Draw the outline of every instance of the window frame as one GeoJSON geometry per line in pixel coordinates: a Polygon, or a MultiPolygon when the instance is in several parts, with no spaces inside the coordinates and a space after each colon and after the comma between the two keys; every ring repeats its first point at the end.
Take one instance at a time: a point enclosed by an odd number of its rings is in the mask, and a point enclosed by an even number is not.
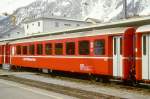
{"type": "Polygon", "coordinates": [[[34,56],[36,53],[36,45],[34,43],[30,43],[28,46],[28,54],[34,56]],[[34,46],[34,50],[32,51],[35,53],[31,54],[30,51],[30,47],[33,46],[34,46]]]}
{"type": "Polygon", "coordinates": [[[22,46],[20,45],[16,45],[15,48],[16,49],[15,54],[16,55],[22,55],[22,46]],[[17,47],[19,47],[20,46],[20,53],[18,54],[18,51],[17,47]]]}
{"type": "Polygon", "coordinates": [[[59,25],[59,22],[55,21],[55,27],[59,27],[60,23],[59,25]]]}
{"type": "Polygon", "coordinates": [[[123,38],[121,36],[119,40],[120,40],[120,55],[124,54],[123,53],[123,48],[122,50],[123,44],[123,38]]]}
{"type": "Polygon", "coordinates": [[[38,55],[44,55],[44,44],[42,43],[36,43],[36,46],[35,51],[36,49],[35,54],[38,55]],[[38,45],[42,45],[42,51],[41,52],[43,53],[39,54],[38,51],[38,45]]]}
{"type": "Polygon", "coordinates": [[[65,54],[69,56],[73,56],[76,55],[76,42],[74,41],[67,41],[69,42],[65,42],[65,54]],[[74,43],[74,54],[67,54],[67,43],[74,43]]]}
{"type": "Polygon", "coordinates": [[[91,43],[90,45],[91,41],[88,39],[82,39],[77,41],[78,43],[77,42],[78,45],[77,52],[79,56],[90,56],[91,54],[91,50],[90,52],[91,46],[90,48],[91,43]],[[84,41],[88,41],[89,43],[89,47],[88,45],[89,50],[89,54],[86,55],[80,54],[80,46],[79,46],[81,41],[82,43],[84,41]]]}
{"type": "Polygon", "coordinates": [[[103,38],[98,38],[100,39],[95,39],[93,42],[93,55],[96,56],[105,56],[106,54],[106,40],[103,38]],[[98,55],[95,54],[95,42],[97,41],[104,41],[104,54],[98,55]]]}
{"type": "Polygon", "coordinates": [[[21,46],[22,54],[20,54],[25,56],[28,55],[28,45],[23,45],[21,46]],[[26,46],[26,53],[24,55],[24,49],[26,46]]]}
{"type": "Polygon", "coordinates": [[[54,55],[59,55],[57,56],[64,55],[64,43],[62,42],[55,42],[54,45],[54,55]],[[62,54],[56,54],[56,44],[62,44],[62,54]]]}
{"type": "Polygon", "coordinates": [[[117,54],[117,50],[116,48],[117,44],[116,46],[117,40],[115,37],[113,40],[113,55],[116,55],[117,54]]]}
{"type": "Polygon", "coordinates": [[[147,55],[147,49],[146,51],[147,47],[146,44],[147,46],[146,42],[147,44],[147,39],[146,35],[143,35],[142,38],[143,42],[142,40],[142,53],[143,55],[147,55]]]}
{"type": "Polygon", "coordinates": [[[71,27],[72,24],[70,23],[64,23],[64,26],[69,27],[71,27]]]}
{"type": "Polygon", "coordinates": [[[44,49],[44,54],[47,55],[53,55],[54,48],[53,45],[55,45],[51,42],[45,42],[44,44],[44,48],[43,51],[44,49]],[[51,54],[47,54],[46,50],[46,46],[47,44],[51,44],[51,54]]]}

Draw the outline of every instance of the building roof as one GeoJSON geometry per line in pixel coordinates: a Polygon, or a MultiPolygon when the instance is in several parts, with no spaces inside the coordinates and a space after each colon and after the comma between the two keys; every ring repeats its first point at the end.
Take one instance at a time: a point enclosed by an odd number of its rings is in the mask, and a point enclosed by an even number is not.
{"type": "Polygon", "coordinates": [[[37,21],[42,20],[51,20],[49,19],[62,20],[72,21],[79,22],[90,23],[92,22],[87,22],[83,20],[72,19],[70,18],[57,16],[52,16],[48,17],[42,17],[29,19],[24,20],[23,23],[28,23],[37,21]]]}
{"type": "Polygon", "coordinates": [[[129,27],[119,27],[115,28],[110,28],[98,30],[94,30],[81,32],[75,33],[62,34],[58,35],[51,35],[35,38],[37,37],[30,37],[30,41],[29,38],[25,38],[18,40],[10,42],[10,44],[18,43],[33,42],[35,41],[38,42],[45,40],[46,41],[51,40],[55,40],[66,39],[70,38],[85,37],[91,36],[104,35],[117,34],[121,34],[125,32],[127,30],[131,28],[129,27]]]}
{"type": "Polygon", "coordinates": [[[150,25],[145,25],[138,27],[136,31],[136,32],[140,33],[138,32],[150,32],[150,25]]]}

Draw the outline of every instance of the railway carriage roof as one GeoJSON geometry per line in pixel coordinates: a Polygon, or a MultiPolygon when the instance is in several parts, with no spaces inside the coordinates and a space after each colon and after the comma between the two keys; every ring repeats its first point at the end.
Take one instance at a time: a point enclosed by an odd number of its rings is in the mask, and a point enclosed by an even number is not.
{"type": "Polygon", "coordinates": [[[137,33],[142,32],[150,32],[150,25],[144,25],[140,27],[136,30],[137,33]]]}
{"type": "Polygon", "coordinates": [[[125,32],[128,28],[129,27],[121,27],[117,28],[112,28],[106,29],[96,30],[81,32],[71,33],[56,35],[51,35],[40,37],[34,37],[21,39],[10,42],[10,44],[20,43],[29,42],[43,41],[52,40],[57,40],[71,38],[75,38],[86,37],[93,36],[102,35],[117,34],[121,34],[125,32]]]}

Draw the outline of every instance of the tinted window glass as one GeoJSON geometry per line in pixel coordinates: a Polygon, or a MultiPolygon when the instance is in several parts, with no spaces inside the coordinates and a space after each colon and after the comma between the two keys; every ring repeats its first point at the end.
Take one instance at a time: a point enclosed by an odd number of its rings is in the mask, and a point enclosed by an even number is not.
{"type": "Polygon", "coordinates": [[[75,53],[75,43],[73,42],[67,42],[66,45],[66,54],[69,55],[74,55],[75,53]]]}
{"type": "Polygon", "coordinates": [[[45,53],[48,55],[52,55],[52,44],[49,43],[45,45],[45,53]]]}
{"type": "Polygon", "coordinates": [[[114,38],[114,55],[116,55],[116,38],[114,38]]]}
{"type": "Polygon", "coordinates": [[[146,55],[146,36],[143,36],[143,55],[146,55]]]}
{"type": "Polygon", "coordinates": [[[29,48],[29,53],[30,55],[34,55],[35,49],[34,51],[35,47],[34,45],[30,45],[29,48]]]}
{"type": "Polygon", "coordinates": [[[23,55],[26,55],[27,53],[27,46],[23,46],[23,55]]]}
{"type": "Polygon", "coordinates": [[[94,42],[94,54],[97,55],[104,55],[105,53],[105,41],[103,40],[98,40],[94,42]]]}
{"type": "Polygon", "coordinates": [[[82,55],[89,55],[90,53],[90,49],[89,46],[90,48],[89,44],[90,45],[89,41],[79,41],[79,54],[82,55]]]}
{"type": "Polygon", "coordinates": [[[38,55],[42,55],[43,53],[43,45],[41,44],[37,44],[37,53],[38,55]]]}
{"type": "Polygon", "coordinates": [[[58,55],[63,55],[63,44],[61,43],[56,43],[55,46],[55,54],[58,55]]]}
{"type": "Polygon", "coordinates": [[[21,46],[19,44],[16,48],[16,53],[17,55],[21,55],[21,46]]]}

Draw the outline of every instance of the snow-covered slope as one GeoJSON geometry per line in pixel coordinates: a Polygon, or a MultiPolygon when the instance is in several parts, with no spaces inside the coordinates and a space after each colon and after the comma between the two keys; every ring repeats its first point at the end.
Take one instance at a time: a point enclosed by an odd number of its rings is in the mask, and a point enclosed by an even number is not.
{"type": "Polygon", "coordinates": [[[138,14],[141,16],[145,16],[150,15],[150,0],[140,0],[143,1],[141,4],[142,7],[139,8],[143,8],[141,12],[138,14]]]}
{"type": "Polygon", "coordinates": [[[36,0],[38,1],[34,2],[27,6],[19,9],[14,12],[13,15],[16,16],[17,20],[16,18],[16,24],[19,24],[23,20],[27,18],[29,19],[32,18],[37,18],[43,16],[59,16],[71,18],[81,19],[82,15],[81,14],[82,10],[81,12],[81,4],[80,0],[36,0]]]}
{"type": "MultiPolygon", "coordinates": [[[[116,20],[124,18],[124,7],[123,5],[125,0],[36,0],[36,1],[25,7],[17,9],[13,14],[16,18],[16,24],[18,24],[28,17],[28,19],[33,18],[35,18],[43,16],[59,16],[78,19],[83,19],[88,17],[98,19],[102,21],[103,22],[107,22],[112,20],[116,20]]],[[[149,3],[150,5],[150,0],[127,0],[127,16],[130,17],[137,15],[136,16],[141,15],[139,16],[150,15],[150,8],[149,3]]]]}
{"type": "MultiPolygon", "coordinates": [[[[124,18],[125,16],[124,12],[125,10],[124,1],[126,0],[97,0],[95,3],[95,0],[90,0],[90,3],[89,0],[83,0],[84,4],[87,4],[83,6],[85,10],[82,10],[88,12],[87,15],[83,15],[86,17],[94,18],[98,19],[102,22],[108,22],[112,20],[116,20],[124,18]]],[[[150,15],[150,8],[149,3],[150,5],[150,0],[127,0],[127,4],[126,6],[127,17],[140,16],[150,15]]]]}

